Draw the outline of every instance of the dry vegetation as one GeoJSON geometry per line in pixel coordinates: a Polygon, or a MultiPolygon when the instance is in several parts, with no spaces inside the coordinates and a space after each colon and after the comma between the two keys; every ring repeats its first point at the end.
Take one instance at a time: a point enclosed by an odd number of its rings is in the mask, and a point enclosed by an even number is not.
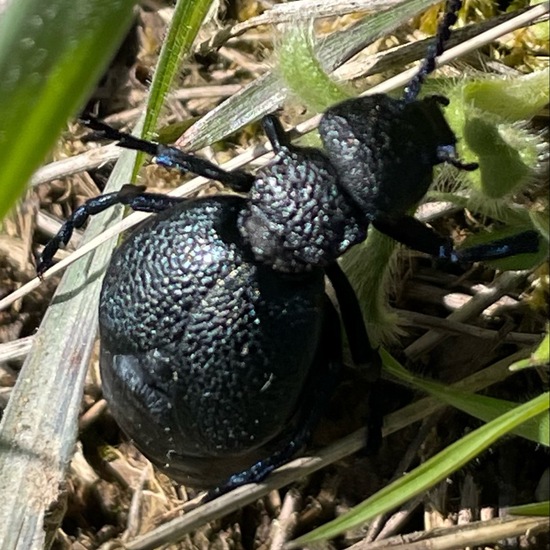
{"type": "MultiPolygon", "coordinates": [[[[543,271],[518,275],[508,289],[480,314],[463,322],[446,322],[444,317],[487,288],[500,283],[493,269],[477,266],[467,271],[442,272],[421,254],[401,254],[392,305],[400,314],[408,334],[392,349],[416,372],[451,384],[530,348],[540,341],[547,313],[540,284],[543,271]],[[419,340],[426,331],[438,328],[439,339],[428,348],[419,340]]],[[[371,457],[359,452],[282,490],[274,490],[255,502],[195,530],[168,548],[279,548],[290,539],[338,515],[479,425],[476,420],[450,409],[443,409],[385,438],[381,451],[371,457]]],[[[53,548],[93,549],[115,547],[182,515],[197,492],[175,484],[155,470],[119,431],[102,398],[96,357],[89,370],[82,407],[79,441],[67,481],[67,508],[53,548]]],[[[541,480],[548,462],[547,451],[516,437],[501,442],[462,471],[390,517],[381,517],[364,531],[351,532],[326,546],[342,548],[358,542],[408,533],[401,541],[413,540],[426,530],[457,525],[460,532],[473,522],[497,518],[505,506],[533,501],[548,484],[541,480]]],[[[72,210],[101,191],[111,166],[107,165],[69,177],[56,177],[31,188],[3,224],[0,239],[0,299],[34,277],[34,257],[72,210]]],[[[242,85],[263,74],[273,40],[271,28],[260,27],[224,45],[219,51],[194,57],[184,68],[179,90],[167,103],[163,125],[203,115],[242,85]]],[[[117,126],[136,121],[164,29],[164,21],[148,1],[120,52],[90,102],[107,121],[117,126]]],[[[50,280],[0,314],[0,409],[5,407],[27,349],[57,284],[50,280]]],[[[350,368],[315,439],[320,447],[361,427],[368,385],[350,368]]],[[[535,395],[547,384],[547,371],[529,369],[491,388],[491,395],[520,402],[535,395]]],[[[52,155],[51,161],[74,156],[96,146],[84,129],[72,123],[52,155]]],[[[201,153],[220,163],[254,143],[259,135],[251,128],[201,153]]],[[[486,222],[463,211],[435,220],[436,229],[455,236],[486,222]]],[[[388,415],[421,396],[387,381],[380,405],[388,415]]],[[[175,187],[177,176],[152,165],[142,169],[141,183],[157,191],[175,187]]],[[[534,533],[505,539],[498,548],[549,548],[547,535],[534,533]]],[[[265,3],[242,0],[231,5],[223,18],[246,18],[259,12],[265,3]]],[[[292,103],[284,113],[285,123],[302,114],[300,106],[292,103]]],[[[547,193],[546,186],[533,186],[530,201],[547,193]]],[[[536,124],[547,124],[547,113],[542,113],[536,124]]],[[[468,545],[475,545],[475,532],[468,545]]],[[[412,33],[400,32],[400,39],[412,33]]]]}

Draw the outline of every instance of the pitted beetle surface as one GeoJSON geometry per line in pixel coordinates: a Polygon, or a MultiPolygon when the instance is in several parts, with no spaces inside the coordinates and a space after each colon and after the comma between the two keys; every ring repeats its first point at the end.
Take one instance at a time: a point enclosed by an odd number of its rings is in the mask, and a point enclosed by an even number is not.
{"type": "MultiPolygon", "coordinates": [[[[249,196],[223,196],[186,200],[144,192],[143,188],[127,185],[119,192],[92,199],[77,210],[45,248],[38,270],[41,274],[51,263],[56,250],[70,239],[73,228],[82,226],[87,217],[118,203],[157,214],[137,229],[116,251],[105,276],[100,302],[101,369],[104,393],[116,420],[146,456],[175,479],[199,487],[215,487],[212,496],[244,483],[260,480],[305,445],[335,385],[341,360],[338,316],[324,292],[324,275],[332,281],[355,363],[370,363],[374,358],[352,289],[335,261],[348,249],[364,240],[369,224],[406,245],[450,262],[495,258],[537,250],[537,233],[529,231],[518,238],[455,252],[452,243],[406,213],[426,194],[435,165],[446,162],[461,170],[474,170],[476,165],[461,163],[456,154],[456,138],[443,116],[446,99],[438,96],[416,99],[423,80],[433,70],[461,2],[450,0],[434,46],[400,100],[381,94],[348,100],[325,111],[319,127],[323,150],[293,146],[274,115],[262,121],[276,156],[253,176],[241,170],[227,172],[209,162],[175,148],[141,140],[89,118],[87,125],[122,146],[151,153],[159,164],[214,179],[249,196]]],[[[371,427],[376,438],[376,418],[371,427]]]]}

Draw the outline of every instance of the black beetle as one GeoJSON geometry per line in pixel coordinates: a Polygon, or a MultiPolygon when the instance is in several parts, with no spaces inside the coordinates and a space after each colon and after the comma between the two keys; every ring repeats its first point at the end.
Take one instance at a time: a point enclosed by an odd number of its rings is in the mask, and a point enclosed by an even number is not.
{"type": "Polygon", "coordinates": [[[324,150],[293,146],[274,115],[262,121],[276,156],[254,175],[239,170],[227,172],[207,161],[174,148],[134,138],[90,117],[86,125],[125,147],[150,153],[158,164],[218,180],[234,190],[249,194],[183,200],[145,192],[142,187],[126,186],[119,192],[92,199],[75,212],[45,249],[37,272],[42,273],[51,263],[55,251],[69,240],[74,227],[80,227],[89,216],[118,203],[159,215],[143,223],[115,252],[105,277],[100,300],[101,370],[104,394],[117,421],[145,455],[169,475],[192,486],[217,488],[212,495],[247,482],[260,480],[305,444],[332,391],[340,362],[339,319],[324,290],[324,275],[328,276],[335,288],[354,361],[362,364],[374,360],[352,289],[335,261],[352,246],[363,241],[369,224],[408,246],[452,262],[501,257],[536,249],[539,240],[533,231],[516,241],[504,241],[457,252],[449,241],[406,214],[428,191],[434,166],[445,161],[467,171],[477,167],[457,160],[456,138],[441,112],[447,100],[439,96],[416,99],[423,80],[434,68],[461,2],[450,0],[435,43],[401,100],[382,95],[351,99],[326,110],[319,125],[324,150]]]}

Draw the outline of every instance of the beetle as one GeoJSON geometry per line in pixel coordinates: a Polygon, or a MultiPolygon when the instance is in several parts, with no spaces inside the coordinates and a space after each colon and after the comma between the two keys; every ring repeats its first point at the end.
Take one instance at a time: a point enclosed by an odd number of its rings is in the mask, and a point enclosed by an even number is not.
{"type": "MultiPolygon", "coordinates": [[[[478,165],[462,163],[456,154],[456,138],[442,113],[447,100],[439,95],[417,99],[423,80],[433,71],[462,2],[449,0],[436,40],[401,99],[380,94],[346,100],[326,110],[318,127],[324,149],[293,146],[276,115],[269,115],[261,122],[275,154],[270,163],[253,174],[241,170],[227,171],[195,155],[123,133],[89,116],[86,125],[122,147],[148,152],[158,164],[220,181],[239,195],[221,195],[187,200],[146,192],[143,187],[127,185],[118,192],[91,199],[75,211],[44,249],[37,271],[41,275],[52,262],[54,254],[89,217],[117,203],[156,214],[125,239],[113,256],[103,282],[99,308],[101,349],[100,364],[104,394],[119,425],[149,459],[170,476],[191,486],[210,488],[212,496],[248,482],[259,481],[305,446],[330,396],[342,361],[338,314],[325,293],[325,274],[333,285],[355,363],[376,363],[352,288],[336,262],[348,249],[364,240],[370,224],[403,244],[452,263],[502,257],[537,249],[538,236],[529,231],[520,238],[457,251],[451,243],[407,213],[426,194],[436,164],[450,163],[460,170],[475,170],[478,165]]],[[[370,426],[376,439],[376,417],[370,426]]]]}

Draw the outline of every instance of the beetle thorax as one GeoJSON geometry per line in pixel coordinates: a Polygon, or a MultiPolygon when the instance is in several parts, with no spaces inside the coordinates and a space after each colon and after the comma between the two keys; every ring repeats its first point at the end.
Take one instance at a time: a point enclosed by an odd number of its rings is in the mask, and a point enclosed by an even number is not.
{"type": "Polygon", "coordinates": [[[339,189],[335,170],[321,151],[307,148],[282,147],[268,167],[261,169],[257,174],[249,196],[248,207],[239,218],[239,228],[257,259],[279,271],[290,273],[299,273],[331,263],[352,245],[365,239],[365,228],[361,228],[355,216],[353,207],[349,205],[339,189]]]}

